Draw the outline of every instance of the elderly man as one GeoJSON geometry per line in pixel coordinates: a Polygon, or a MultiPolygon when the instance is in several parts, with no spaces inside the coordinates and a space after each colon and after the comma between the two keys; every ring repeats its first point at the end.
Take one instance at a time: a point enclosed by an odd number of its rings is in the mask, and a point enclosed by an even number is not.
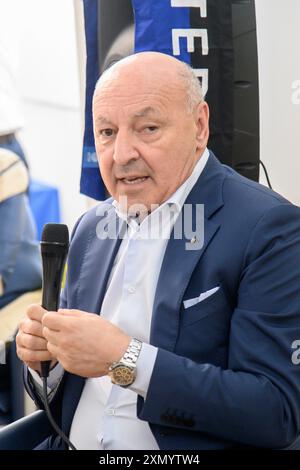
{"type": "MultiPolygon", "coordinates": [[[[30,306],[17,336],[18,356],[28,365],[28,389],[39,405],[43,407],[39,389],[39,361],[52,360],[49,397],[57,421],[78,449],[224,449],[250,446],[272,448],[287,446],[300,433],[300,368],[292,362],[292,343],[300,337],[300,210],[279,195],[223,166],[207,148],[209,111],[197,79],[189,67],[169,56],[149,52],[134,55],[117,63],[102,76],[96,87],[93,106],[95,139],[101,174],[112,198],[85,214],[74,228],[69,256],[67,283],[64,289],[59,313],[47,312],[37,305],[30,306]],[[185,221],[204,206],[203,235],[199,229],[193,237],[184,227],[179,237],[178,221],[185,221]]],[[[59,437],[51,436],[40,448],[62,449],[64,445],[59,437]]]]}

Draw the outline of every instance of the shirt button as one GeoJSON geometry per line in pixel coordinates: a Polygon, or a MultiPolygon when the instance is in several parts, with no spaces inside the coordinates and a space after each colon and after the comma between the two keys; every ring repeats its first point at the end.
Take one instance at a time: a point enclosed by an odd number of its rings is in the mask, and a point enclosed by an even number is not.
{"type": "Polygon", "coordinates": [[[130,286],[128,289],[128,292],[132,294],[135,293],[136,289],[134,286],[130,286]]]}
{"type": "Polygon", "coordinates": [[[115,409],[107,409],[106,412],[107,415],[115,415],[115,409]]]}

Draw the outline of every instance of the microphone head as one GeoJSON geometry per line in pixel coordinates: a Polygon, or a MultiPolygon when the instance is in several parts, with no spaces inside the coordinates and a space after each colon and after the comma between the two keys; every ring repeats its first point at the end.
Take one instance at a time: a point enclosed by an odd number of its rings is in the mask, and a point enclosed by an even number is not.
{"type": "Polygon", "coordinates": [[[69,233],[67,225],[63,224],[49,223],[45,225],[44,224],[41,241],[45,243],[52,243],[62,245],[68,245],[69,241],[69,233]]]}

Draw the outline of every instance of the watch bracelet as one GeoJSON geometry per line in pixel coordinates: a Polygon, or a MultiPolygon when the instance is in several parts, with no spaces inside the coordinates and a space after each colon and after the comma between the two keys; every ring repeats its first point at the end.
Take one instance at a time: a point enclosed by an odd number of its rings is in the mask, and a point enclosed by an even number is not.
{"type": "Polygon", "coordinates": [[[142,342],[136,338],[132,338],[128,347],[123,356],[121,360],[122,363],[122,361],[126,362],[129,366],[135,366],[135,365],[140,354],[140,353],[142,346],[142,342]]]}
{"type": "Polygon", "coordinates": [[[136,363],[140,353],[142,346],[142,342],[136,338],[132,338],[127,349],[121,359],[110,364],[109,369],[109,371],[112,371],[114,367],[118,364],[123,363],[127,365],[129,367],[136,367],[136,363]]]}

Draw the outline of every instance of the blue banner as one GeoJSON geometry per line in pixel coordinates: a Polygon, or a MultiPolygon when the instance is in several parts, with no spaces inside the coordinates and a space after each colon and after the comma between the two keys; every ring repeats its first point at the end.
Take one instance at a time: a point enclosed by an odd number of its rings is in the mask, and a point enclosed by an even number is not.
{"type": "Polygon", "coordinates": [[[101,177],[98,165],[95,147],[93,131],[92,104],[92,100],[95,86],[99,76],[98,43],[98,2],[95,0],[84,0],[84,16],[86,43],[87,58],[86,67],[86,84],[85,107],[85,126],[83,147],[82,168],[80,184],[80,192],[88,196],[97,200],[103,200],[106,198],[105,191],[105,187],[101,177]]]}
{"type": "MultiPolygon", "coordinates": [[[[172,31],[180,29],[186,29],[190,27],[190,9],[185,7],[177,8],[171,7],[171,0],[132,0],[134,10],[135,22],[135,52],[148,51],[155,51],[164,53],[170,55],[174,55],[173,38],[172,31]]],[[[190,64],[190,55],[186,47],[182,47],[176,57],[177,58],[189,64],[190,64]]]]}

